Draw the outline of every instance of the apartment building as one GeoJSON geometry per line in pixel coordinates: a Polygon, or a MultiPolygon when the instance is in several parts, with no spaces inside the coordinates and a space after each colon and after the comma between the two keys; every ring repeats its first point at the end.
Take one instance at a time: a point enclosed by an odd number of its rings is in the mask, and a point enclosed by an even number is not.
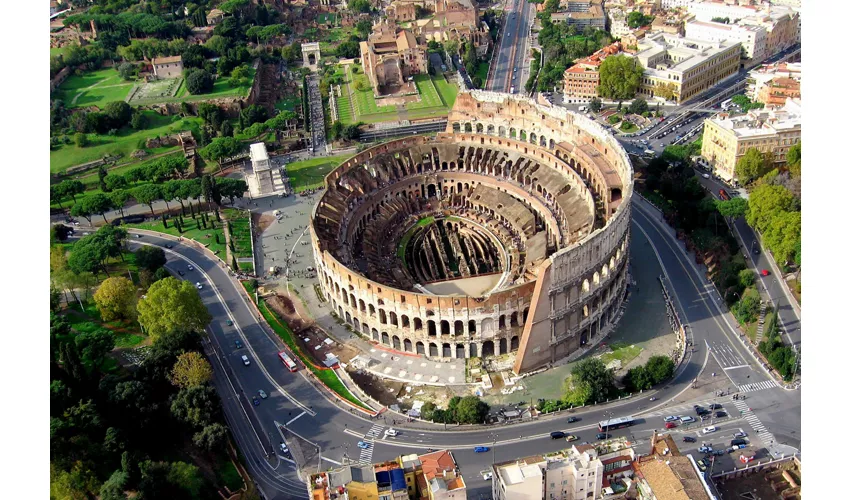
{"type": "Polygon", "coordinates": [[[792,9],[781,7],[771,7],[766,10],[755,15],[743,18],[738,21],[739,25],[766,29],[765,56],[768,58],[800,42],[800,13],[792,9]]]}
{"type": "MultiPolygon", "coordinates": [[[[605,466],[592,445],[577,445],[556,455],[545,457],[537,455],[493,465],[492,495],[495,500],[572,500],[601,498],[605,471],[605,466]]],[[[626,460],[635,455],[630,451],[621,453],[626,460]]]]}
{"type": "Polygon", "coordinates": [[[744,115],[733,116],[725,113],[721,113],[705,122],[701,154],[719,177],[731,182],[735,177],[735,164],[749,149],[754,148],[771,155],[774,163],[780,165],[785,163],[788,149],[801,141],[802,117],[802,108],[799,100],[789,98],[783,107],[774,109],[755,109],[744,115]]]}
{"type": "Polygon", "coordinates": [[[717,22],[691,21],[686,24],[685,31],[685,37],[713,42],[730,41],[740,43],[744,52],[745,64],[755,64],[761,62],[768,56],[767,49],[768,30],[763,26],[728,24],[717,22]]]}
{"type": "Polygon", "coordinates": [[[787,98],[801,98],[801,90],[802,68],[801,63],[790,63],[785,62],[777,64],[766,65],[753,70],[748,73],[748,80],[747,95],[751,100],[762,103],[768,106],[784,106],[787,98]]]}
{"type": "Polygon", "coordinates": [[[620,42],[616,42],[601,49],[590,56],[576,61],[574,65],[567,69],[564,74],[564,97],[567,102],[586,102],[593,98],[598,96],[599,74],[599,68],[606,57],[622,52],[620,42]]]}
{"type": "Polygon", "coordinates": [[[602,0],[562,0],[560,5],[564,10],[551,14],[551,22],[556,23],[564,22],[570,25],[573,25],[580,29],[587,27],[598,29],[605,29],[606,23],[606,18],[602,0]]]}
{"type": "Polygon", "coordinates": [[[651,452],[632,463],[635,471],[634,482],[637,495],[633,496],[641,500],[716,500],[716,496],[698,469],[692,455],[682,456],[670,435],[658,435],[654,433],[651,439],[651,452]]]}
{"type": "Polygon", "coordinates": [[[739,2],[739,4],[708,0],[694,0],[687,5],[689,13],[695,16],[696,20],[701,21],[710,21],[714,18],[729,18],[731,22],[751,16],[756,15],[759,11],[759,5],[749,5],[757,2],[739,2]]]}
{"type": "Polygon", "coordinates": [[[654,33],[646,36],[638,42],[638,51],[635,55],[645,69],[638,92],[639,96],[646,98],[664,95],[660,89],[668,89],[672,94],[668,101],[683,103],[692,99],[737,72],[739,68],[741,52],[741,43],[728,41],[711,42],[663,33],[654,33]]]}

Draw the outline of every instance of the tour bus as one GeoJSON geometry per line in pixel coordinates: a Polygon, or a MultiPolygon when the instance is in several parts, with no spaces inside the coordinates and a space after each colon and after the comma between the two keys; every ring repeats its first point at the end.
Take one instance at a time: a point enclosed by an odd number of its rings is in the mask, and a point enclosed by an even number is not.
{"type": "Polygon", "coordinates": [[[721,108],[723,111],[727,111],[732,105],[733,104],[732,99],[727,99],[721,103],[721,108]]]}
{"type": "Polygon", "coordinates": [[[290,372],[297,372],[297,366],[290,356],[285,352],[282,351],[277,354],[282,362],[290,372]]]}
{"type": "Polygon", "coordinates": [[[730,198],[730,197],[727,192],[723,189],[720,189],[718,195],[719,193],[719,198],[724,201],[728,201],[730,198]]]}
{"type": "Polygon", "coordinates": [[[598,425],[599,431],[606,432],[610,430],[623,428],[629,426],[634,425],[635,422],[632,416],[627,417],[620,417],[607,420],[600,421],[598,425]]]}

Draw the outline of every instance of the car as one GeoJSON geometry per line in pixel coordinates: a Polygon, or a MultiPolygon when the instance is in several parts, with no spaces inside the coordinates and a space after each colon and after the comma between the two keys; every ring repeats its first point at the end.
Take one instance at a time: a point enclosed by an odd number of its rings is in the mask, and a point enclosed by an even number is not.
{"type": "Polygon", "coordinates": [[[709,410],[702,408],[698,408],[700,409],[696,410],[697,415],[701,416],[706,414],[710,414],[711,413],[710,410],[709,410]]]}
{"type": "Polygon", "coordinates": [[[702,177],[706,179],[710,179],[710,175],[706,173],[704,173],[703,172],[702,177]]]}
{"type": "Polygon", "coordinates": [[[516,66],[513,70],[513,72],[516,72],[517,70],[516,66]]]}
{"type": "Polygon", "coordinates": [[[693,443],[697,441],[696,438],[690,436],[686,436],[682,438],[684,442],[693,443]]]}
{"type": "Polygon", "coordinates": [[[721,456],[725,454],[725,451],[723,450],[715,450],[711,452],[712,455],[717,456],[721,456]]]}
{"type": "Polygon", "coordinates": [[[203,286],[200,282],[196,282],[196,286],[199,290],[203,288],[203,286]]]}
{"type": "Polygon", "coordinates": [[[764,268],[761,272],[761,275],[766,277],[770,275],[769,271],[765,269],[764,268]]]}
{"type": "Polygon", "coordinates": [[[709,446],[702,446],[698,448],[698,451],[701,453],[709,453],[713,451],[713,448],[709,446]]]}
{"type": "Polygon", "coordinates": [[[165,245],[165,248],[169,249],[173,248],[173,245],[169,243],[165,245]]]}
{"type": "Polygon", "coordinates": [[[672,429],[677,427],[677,426],[675,422],[668,422],[665,424],[665,428],[668,429],[672,429]]]}
{"type": "Polygon", "coordinates": [[[574,435],[567,435],[566,440],[567,441],[569,442],[576,441],[580,438],[579,437],[574,435]]]}
{"type": "Polygon", "coordinates": [[[267,399],[268,395],[262,390],[258,390],[258,395],[259,395],[261,399],[267,399]]]}
{"type": "Polygon", "coordinates": [[[655,397],[650,397],[649,400],[651,402],[655,401],[659,398],[655,397]]]}
{"type": "Polygon", "coordinates": [[[227,320],[226,322],[227,326],[233,326],[233,321],[231,320],[227,320]]]}
{"type": "Polygon", "coordinates": [[[509,31],[507,34],[507,37],[510,37],[511,35],[509,31]]]}
{"type": "Polygon", "coordinates": [[[714,418],[720,418],[728,416],[726,415],[728,414],[724,411],[717,411],[714,416],[716,417],[714,418]]]}
{"type": "Polygon", "coordinates": [[[747,437],[747,433],[743,431],[739,431],[734,434],[733,437],[738,438],[740,438],[747,437]]]}
{"type": "Polygon", "coordinates": [[[178,270],[178,275],[182,277],[183,276],[185,276],[185,274],[182,270],[178,270]]]}
{"type": "Polygon", "coordinates": [[[697,465],[701,471],[705,472],[707,468],[707,467],[702,461],[698,461],[700,462],[697,462],[697,465]]]}
{"type": "Polygon", "coordinates": [[[142,235],[141,234],[137,234],[134,236],[138,239],[142,238],[142,235]]]}
{"type": "Polygon", "coordinates": [[[679,419],[679,417],[671,415],[671,416],[664,417],[664,422],[672,422],[679,419]]]}
{"type": "Polygon", "coordinates": [[[260,402],[260,399],[256,396],[252,398],[253,404],[255,406],[259,406],[260,402]]]}
{"type": "Polygon", "coordinates": [[[741,438],[737,438],[730,441],[730,446],[735,446],[746,445],[747,443],[746,439],[741,438]]]}
{"type": "Polygon", "coordinates": [[[512,78],[510,79],[515,80],[516,76],[517,75],[512,75],[512,78]]]}
{"type": "Polygon", "coordinates": [[[711,426],[707,427],[702,430],[703,434],[708,434],[716,432],[717,430],[716,426],[711,426]]]}
{"type": "Polygon", "coordinates": [[[369,444],[369,443],[363,441],[359,441],[357,444],[358,448],[363,449],[368,449],[370,445],[369,444]]]}
{"type": "Polygon", "coordinates": [[[483,446],[477,446],[474,448],[474,452],[477,453],[484,453],[489,451],[489,447],[483,446]]]}
{"type": "Polygon", "coordinates": [[[708,414],[704,414],[700,416],[700,420],[703,421],[709,420],[711,419],[711,415],[710,413],[708,414]]]}
{"type": "Polygon", "coordinates": [[[492,472],[486,471],[482,471],[481,473],[482,477],[485,481],[487,480],[491,480],[492,478],[492,472]]]}
{"type": "Polygon", "coordinates": [[[603,440],[608,438],[608,434],[606,433],[599,433],[596,435],[596,439],[599,440],[603,440]]]}
{"type": "Polygon", "coordinates": [[[708,409],[709,408],[711,410],[717,410],[722,408],[722,405],[717,403],[716,403],[709,405],[708,409]]]}
{"type": "Polygon", "coordinates": [[[188,265],[187,269],[190,271],[193,271],[194,269],[195,268],[191,265],[188,265]]]}
{"type": "Polygon", "coordinates": [[[243,346],[240,340],[238,339],[237,338],[234,342],[235,348],[237,349],[241,349],[243,346]]]}
{"type": "Polygon", "coordinates": [[[385,435],[387,436],[394,437],[399,435],[399,433],[396,429],[390,428],[385,430],[385,435]]]}
{"type": "Polygon", "coordinates": [[[559,431],[555,431],[550,433],[551,440],[552,439],[561,439],[566,437],[566,433],[559,431]]]}
{"type": "Polygon", "coordinates": [[[249,366],[250,365],[250,361],[246,355],[242,355],[241,358],[242,362],[245,366],[249,366]]]}
{"type": "Polygon", "coordinates": [[[580,418],[572,416],[570,417],[569,417],[567,421],[568,423],[572,423],[580,421],[580,418]]]}
{"type": "Polygon", "coordinates": [[[285,443],[280,443],[280,451],[285,454],[289,453],[289,450],[285,443]]]}

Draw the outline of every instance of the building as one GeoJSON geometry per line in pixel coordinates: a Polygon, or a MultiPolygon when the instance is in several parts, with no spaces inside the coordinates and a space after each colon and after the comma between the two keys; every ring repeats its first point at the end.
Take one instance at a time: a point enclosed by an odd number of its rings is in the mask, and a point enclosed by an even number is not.
{"type": "Polygon", "coordinates": [[[391,93],[393,88],[401,86],[411,75],[427,73],[427,56],[425,48],[419,45],[411,30],[400,29],[392,22],[385,22],[375,26],[367,41],[360,42],[361,60],[364,72],[368,77],[371,84],[378,94],[391,93]]]}
{"type": "Polygon", "coordinates": [[[574,65],[567,69],[564,74],[564,98],[569,102],[584,102],[598,96],[599,74],[599,69],[603,60],[610,55],[618,54],[621,50],[621,46],[619,42],[615,43],[601,49],[590,56],[576,61],[574,65]]]}
{"type": "Polygon", "coordinates": [[[165,79],[178,78],[182,76],[183,69],[182,56],[173,56],[169,57],[153,58],[152,65],[154,75],[159,79],[165,79]]]}
{"type": "Polygon", "coordinates": [[[724,2],[709,0],[695,0],[687,4],[688,12],[693,15],[697,21],[711,21],[716,18],[728,18],[732,24],[738,20],[758,14],[760,7],[753,5],[746,5],[750,2],[745,1],[743,5],[732,2],[728,3],[724,2]]]}
{"type": "Polygon", "coordinates": [[[222,20],[224,16],[224,12],[219,9],[213,8],[206,16],[206,21],[208,26],[213,26],[217,24],[222,20]]]}
{"type": "Polygon", "coordinates": [[[556,23],[566,22],[567,24],[576,26],[579,30],[588,27],[599,29],[605,29],[606,23],[606,18],[603,6],[602,0],[561,0],[561,7],[566,9],[551,14],[551,22],[556,23]]]}
{"type": "MultiPolygon", "coordinates": [[[[592,445],[576,445],[561,453],[547,457],[533,456],[493,465],[492,495],[495,500],[576,500],[590,498],[601,498],[603,486],[611,483],[606,478],[606,464],[592,445]]],[[[611,477],[631,471],[630,463],[635,455],[630,448],[613,453],[606,460],[610,465],[617,464],[617,468],[612,466],[608,468],[611,477]]]]}
{"type": "Polygon", "coordinates": [[[251,144],[249,150],[253,173],[253,182],[248,184],[251,187],[257,186],[252,190],[252,195],[257,197],[275,193],[273,174],[270,161],[265,144],[261,142],[251,144]]]}
{"type": "Polygon", "coordinates": [[[733,24],[728,24],[717,22],[691,21],[686,24],[685,34],[687,38],[716,42],[726,41],[739,42],[744,52],[744,57],[748,60],[745,64],[756,64],[768,57],[767,50],[767,42],[768,34],[767,29],[761,26],[757,26],[733,24]]]}
{"type": "Polygon", "coordinates": [[[631,497],[643,500],[716,500],[717,496],[713,492],[696,465],[695,461],[691,455],[681,456],[671,436],[667,435],[660,436],[653,434],[651,441],[651,453],[641,457],[633,462],[634,472],[634,486],[637,494],[631,497]]]}
{"type": "Polygon", "coordinates": [[[766,30],[767,34],[765,44],[765,57],[768,58],[785,50],[800,42],[800,14],[792,9],[780,7],[772,7],[768,10],[742,19],[737,23],[742,26],[749,26],[766,30]]]}
{"type": "Polygon", "coordinates": [[[466,485],[451,452],[447,449],[418,456],[423,474],[417,476],[420,498],[426,498],[430,500],[458,500],[467,498],[467,492],[466,485]]]}
{"type": "Polygon", "coordinates": [[[609,8],[605,11],[608,18],[609,31],[614,39],[619,39],[627,35],[632,32],[632,28],[629,27],[627,21],[627,14],[621,8],[609,8]]]}
{"type": "Polygon", "coordinates": [[[762,103],[768,106],[784,106],[786,98],[801,98],[801,90],[802,68],[801,63],[784,63],[762,66],[749,72],[748,79],[747,95],[751,100],[762,103]]]}
{"type": "Polygon", "coordinates": [[[432,40],[440,43],[450,40],[463,40],[472,42],[479,57],[485,57],[492,46],[492,40],[489,33],[489,26],[481,21],[479,15],[478,4],[472,0],[437,0],[432,6],[435,12],[433,16],[410,23],[418,39],[424,43],[432,40]]]}
{"type": "Polygon", "coordinates": [[[450,113],[445,131],[433,137],[411,136],[392,140],[357,153],[325,177],[325,187],[310,220],[310,237],[320,283],[330,308],[349,326],[381,345],[429,358],[451,359],[509,354],[514,357],[513,372],[521,374],[551,363],[599,341],[616,323],[628,280],[633,174],[629,157],[615,138],[597,122],[561,107],[547,107],[525,97],[496,92],[460,91],[450,113]],[[406,252],[422,258],[401,260],[396,250],[404,236],[406,252]],[[468,259],[458,248],[480,248],[475,259],[468,259]]]}
{"type": "Polygon", "coordinates": [[[704,132],[701,154],[718,176],[727,181],[732,181],[735,177],[735,164],[751,147],[771,155],[775,164],[780,165],[785,163],[788,149],[801,140],[802,117],[800,101],[788,98],[783,108],[769,109],[752,109],[746,115],[731,116],[725,113],[721,113],[710,119],[705,121],[704,132]]]}
{"type": "Polygon", "coordinates": [[[425,1],[419,0],[410,1],[408,0],[394,0],[386,9],[386,14],[388,19],[397,22],[406,22],[416,20],[416,6],[423,6],[425,1]]]}
{"type": "Polygon", "coordinates": [[[665,10],[668,10],[682,7],[687,8],[691,3],[696,0],[660,0],[660,7],[665,10]]]}
{"type": "Polygon", "coordinates": [[[687,102],[722,81],[736,74],[739,68],[741,52],[741,44],[736,42],[710,42],[661,33],[646,35],[638,44],[638,51],[635,56],[644,68],[644,72],[638,94],[645,98],[668,95],[666,100],[679,103],[687,102]]]}
{"type": "Polygon", "coordinates": [[[685,22],[679,17],[671,15],[667,16],[657,15],[650,26],[650,32],[660,32],[675,35],[681,35],[685,34],[685,22]]]}

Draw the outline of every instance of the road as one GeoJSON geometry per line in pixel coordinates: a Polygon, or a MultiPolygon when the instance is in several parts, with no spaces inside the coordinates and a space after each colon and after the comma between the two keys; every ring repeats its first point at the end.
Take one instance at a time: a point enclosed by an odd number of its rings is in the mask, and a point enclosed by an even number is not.
{"type": "Polygon", "coordinates": [[[524,90],[524,78],[526,78],[530,59],[527,54],[529,43],[530,26],[534,19],[534,5],[526,0],[506,0],[504,23],[497,54],[494,61],[495,65],[490,71],[490,77],[486,86],[487,90],[502,92],[509,92],[512,86],[518,94],[524,90]]]}
{"type": "MultiPolygon", "coordinates": [[[[492,461],[492,453],[478,454],[471,451],[475,445],[493,446],[498,461],[563,448],[565,443],[548,439],[551,430],[566,430],[580,435],[582,440],[594,441],[594,423],[607,417],[630,414],[645,419],[628,430],[612,431],[612,435],[629,435],[639,443],[645,443],[652,429],[660,429],[660,412],[684,402],[679,399],[706,366],[716,362],[717,377],[729,376],[729,385],[748,395],[755,423],[738,416],[733,428],[758,425],[778,429],[770,438],[798,449],[799,445],[799,415],[783,410],[788,407],[799,408],[799,391],[786,391],[775,386],[745,349],[736,335],[729,315],[670,230],[645,202],[635,201],[634,230],[644,232],[661,263],[673,293],[681,305],[694,343],[694,352],[672,382],[644,398],[629,399],[576,412],[583,420],[572,426],[565,425],[566,415],[544,417],[530,423],[485,428],[469,432],[443,431],[440,426],[430,430],[404,429],[396,438],[382,436],[391,422],[365,418],[341,409],[308,381],[303,371],[293,374],[283,369],[275,354],[282,348],[279,340],[258,322],[255,311],[239,291],[237,283],[220,264],[194,247],[149,235],[133,240],[134,244],[174,245],[168,253],[170,270],[183,270],[186,279],[204,284],[200,293],[214,318],[209,330],[218,387],[238,445],[247,459],[249,469],[268,498],[298,498],[306,495],[291,464],[274,456],[267,460],[265,455],[281,442],[274,422],[289,423],[288,428],[320,447],[322,469],[342,463],[346,452],[351,460],[364,462],[391,459],[403,453],[445,448],[452,449],[470,483],[470,494],[488,494],[488,484],[476,474],[492,461]],[[255,408],[249,399],[261,388],[271,396],[255,408]],[[364,439],[376,443],[366,450],[357,449],[357,442],[364,439]],[[239,358],[244,354],[251,360],[251,366],[243,366],[239,358]],[[237,337],[245,346],[242,350],[233,347],[237,337]],[[228,318],[235,323],[231,328],[226,325],[228,318]],[[190,262],[197,270],[188,272],[190,262]],[[659,401],[647,402],[650,395],[659,401]]],[[[700,396],[702,404],[715,397],[711,394],[700,396]]]]}

